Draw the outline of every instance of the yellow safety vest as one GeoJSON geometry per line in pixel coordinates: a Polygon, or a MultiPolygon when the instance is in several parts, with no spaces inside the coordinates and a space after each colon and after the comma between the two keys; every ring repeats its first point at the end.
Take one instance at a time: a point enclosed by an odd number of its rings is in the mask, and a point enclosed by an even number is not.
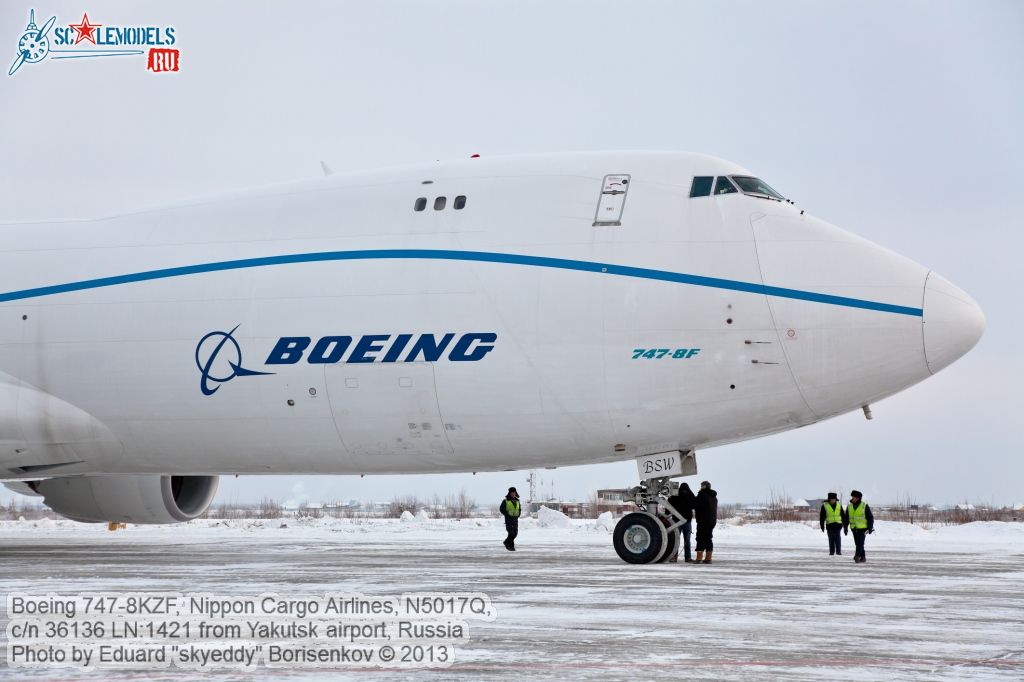
{"type": "Polygon", "coordinates": [[[860,505],[849,504],[847,508],[849,519],[849,527],[856,529],[867,529],[868,525],[865,511],[867,506],[866,503],[861,502],[860,505]]]}
{"type": "Polygon", "coordinates": [[[826,501],[823,505],[825,512],[825,524],[838,524],[842,523],[842,505],[837,502],[834,509],[826,501]]]}
{"type": "Polygon", "coordinates": [[[520,516],[521,510],[521,506],[519,500],[513,500],[505,499],[506,511],[509,516],[515,518],[520,516]]]}

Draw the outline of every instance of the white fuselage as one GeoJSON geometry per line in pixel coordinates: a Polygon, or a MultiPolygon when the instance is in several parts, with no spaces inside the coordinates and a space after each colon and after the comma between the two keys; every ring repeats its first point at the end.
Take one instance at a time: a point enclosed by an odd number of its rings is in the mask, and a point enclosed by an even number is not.
{"type": "Polygon", "coordinates": [[[614,152],[477,159],[342,176],[99,220],[0,225],[0,479],[92,473],[382,473],[496,470],[621,460],[649,450],[706,447],[803,426],[871,403],[920,381],[966,352],[979,338],[984,321],[974,301],[927,268],[814,218],[789,203],[738,193],[690,198],[693,176],[750,175],[737,166],[710,157],[683,153],[614,152]],[[608,175],[628,179],[619,192],[607,192],[608,175]]]}

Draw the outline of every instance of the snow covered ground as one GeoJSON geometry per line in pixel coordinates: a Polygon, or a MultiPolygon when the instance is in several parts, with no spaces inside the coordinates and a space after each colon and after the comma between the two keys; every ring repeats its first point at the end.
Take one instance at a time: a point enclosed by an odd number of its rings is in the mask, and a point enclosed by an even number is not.
{"type": "MultiPolygon", "coordinates": [[[[405,591],[478,591],[490,594],[499,615],[493,623],[471,622],[469,642],[458,646],[455,666],[441,671],[371,673],[374,677],[450,679],[817,679],[840,680],[891,679],[1021,680],[1024,673],[1024,524],[980,523],[931,529],[881,521],[867,543],[868,564],[853,565],[851,541],[844,557],[829,558],[825,537],[817,528],[797,523],[722,525],[716,530],[714,564],[630,566],[616,558],[606,523],[523,520],[517,553],[504,551],[501,520],[435,521],[413,518],[400,521],[317,519],[274,521],[199,521],[173,527],[132,527],[112,533],[102,527],[63,521],[0,522],[0,597],[12,591],[55,592],[142,590],[252,594],[270,591],[305,595],[336,590],[395,596],[405,591]]],[[[189,671],[127,673],[11,670],[0,667],[0,679],[196,679],[189,671]]],[[[295,669],[265,673],[290,679],[340,679],[345,671],[295,669]]],[[[248,679],[242,672],[220,671],[215,679],[248,679]]],[[[0,631],[6,630],[7,613],[1,613],[0,631]]]]}

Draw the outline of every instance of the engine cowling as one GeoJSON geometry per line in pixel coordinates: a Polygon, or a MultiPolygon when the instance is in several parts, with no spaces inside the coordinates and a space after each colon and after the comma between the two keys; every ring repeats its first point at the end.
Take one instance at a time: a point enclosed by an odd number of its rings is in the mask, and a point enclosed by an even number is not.
{"type": "Polygon", "coordinates": [[[168,524],[189,521],[203,514],[212,502],[218,486],[219,476],[108,475],[55,478],[34,482],[33,487],[50,509],[72,520],[91,523],[124,522],[139,524],[168,524]]]}

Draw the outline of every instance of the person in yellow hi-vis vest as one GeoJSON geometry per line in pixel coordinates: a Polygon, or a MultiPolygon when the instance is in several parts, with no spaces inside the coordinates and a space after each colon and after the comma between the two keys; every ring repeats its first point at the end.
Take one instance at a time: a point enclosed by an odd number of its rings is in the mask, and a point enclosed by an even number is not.
{"type": "Polygon", "coordinates": [[[515,540],[518,534],[518,523],[521,512],[521,505],[518,494],[515,487],[510,487],[506,496],[502,501],[499,508],[505,520],[505,524],[507,532],[507,537],[503,543],[506,549],[510,551],[515,551],[515,540]]]}
{"type": "Polygon", "coordinates": [[[850,502],[848,506],[844,528],[845,534],[847,526],[852,529],[856,548],[854,558],[855,563],[863,563],[867,561],[864,547],[866,535],[873,533],[874,527],[873,516],[870,507],[863,501],[861,492],[857,490],[852,490],[850,502]]]}
{"type": "Polygon", "coordinates": [[[841,533],[847,521],[847,510],[839,503],[837,493],[829,492],[826,500],[821,506],[819,519],[822,532],[827,532],[830,556],[841,555],[841,533]]]}

